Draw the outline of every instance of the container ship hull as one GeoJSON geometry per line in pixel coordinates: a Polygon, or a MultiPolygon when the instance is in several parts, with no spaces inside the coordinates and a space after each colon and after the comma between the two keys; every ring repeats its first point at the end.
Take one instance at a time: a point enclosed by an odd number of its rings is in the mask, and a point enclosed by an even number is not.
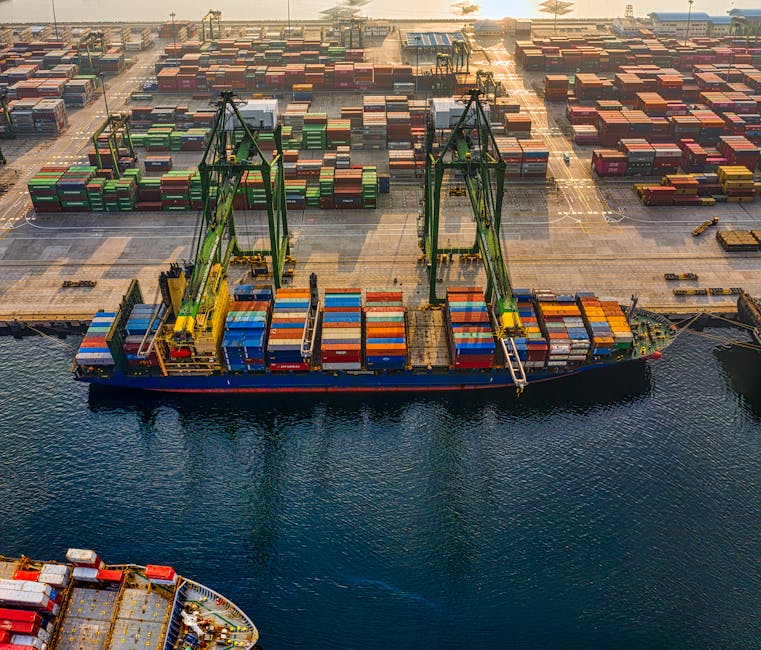
{"type": "MultiPolygon", "coordinates": [[[[107,388],[190,394],[267,394],[395,392],[402,393],[508,389],[515,385],[508,369],[478,370],[426,370],[422,369],[390,373],[313,371],[309,372],[271,372],[255,374],[226,374],[195,376],[145,376],[116,373],[109,375],[80,374],[75,377],[79,381],[107,388]]],[[[582,374],[589,371],[658,359],[662,356],[659,350],[645,356],[591,363],[558,371],[535,372],[528,375],[528,385],[582,374]]]]}
{"type": "Polygon", "coordinates": [[[628,316],[617,302],[598,300],[593,294],[559,295],[546,291],[514,290],[521,323],[519,333],[507,334],[485,301],[480,288],[448,288],[446,306],[439,310],[407,310],[400,292],[366,291],[364,305],[361,289],[326,289],[321,310],[315,287],[279,289],[274,297],[270,289],[243,286],[235,288],[235,299],[219,307],[216,329],[183,344],[177,341],[187,324],[179,317],[172,324],[166,304],[144,304],[136,287],[117,311],[96,313],[74,361],[75,380],[99,386],[157,392],[213,394],[259,393],[266,394],[394,392],[405,393],[524,388],[530,384],[576,375],[584,372],[657,358],[673,339],[674,329],[665,319],[640,309],[628,316]]]}

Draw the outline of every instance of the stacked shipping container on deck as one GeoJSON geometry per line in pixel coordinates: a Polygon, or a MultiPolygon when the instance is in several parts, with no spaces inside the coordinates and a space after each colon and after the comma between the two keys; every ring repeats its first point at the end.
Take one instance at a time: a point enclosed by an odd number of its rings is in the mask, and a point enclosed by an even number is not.
{"type": "Polygon", "coordinates": [[[535,370],[544,368],[547,358],[549,348],[547,340],[543,334],[535,311],[532,291],[528,289],[514,289],[513,293],[515,298],[519,316],[525,335],[515,339],[518,355],[527,371],[535,370]]]}
{"type": "Polygon", "coordinates": [[[545,329],[549,342],[549,354],[547,360],[547,368],[560,368],[579,365],[586,360],[590,346],[590,340],[579,309],[575,302],[574,296],[556,294],[550,291],[535,291],[535,297],[539,316],[543,321],[545,329]]]}
{"type": "Polygon", "coordinates": [[[277,290],[272,316],[266,355],[269,367],[272,371],[309,370],[311,362],[302,355],[302,343],[307,328],[310,306],[310,289],[281,288],[277,290]]]}
{"type": "Polygon", "coordinates": [[[114,359],[108,346],[106,340],[117,316],[117,312],[97,312],[91,322],[75,357],[75,362],[82,366],[114,366],[114,359]]]}
{"type": "Polygon", "coordinates": [[[365,319],[365,362],[368,370],[401,370],[405,368],[407,360],[406,309],[404,305],[401,292],[368,292],[366,294],[365,319]]]}
{"type": "MultiPolygon", "coordinates": [[[[265,370],[265,351],[267,344],[269,320],[269,314],[271,305],[270,301],[236,300],[231,302],[225,323],[225,331],[222,341],[222,355],[228,370],[234,372],[249,372],[265,370]]],[[[236,297],[240,295],[236,289],[236,297]]]]}
{"type": "Polygon", "coordinates": [[[362,304],[361,289],[326,289],[324,299],[324,306],[322,316],[322,332],[321,355],[322,369],[327,370],[360,370],[362,366],[362,304]]]}
{"type": "Polygon", "coordinates": [[[156,334],[164,309],[164,305],[148,304],[136,304],[133,308],[127,321],[123,346],[123,350],[126,356],[128,366],[133,368],[140,367],[157,367],[159,363],[155,346],[151,344],[151,337],[156,334]],[[141,356],[138,354],[142,344],[144,354],[151,347],[151,354],[141,356]]]}
{"type": "Polygon", "coordinates": [[[477,287],[449,287],[447,291],[447,321],[452,360],[454,369],[485,369],[493,367],[495,362],[495,342],[489,314],[481,289],[477,287]]]}

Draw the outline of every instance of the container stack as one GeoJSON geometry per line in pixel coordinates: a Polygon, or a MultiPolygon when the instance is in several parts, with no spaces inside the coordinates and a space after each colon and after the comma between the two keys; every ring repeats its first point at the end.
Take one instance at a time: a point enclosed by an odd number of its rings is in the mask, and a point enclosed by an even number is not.
{"type": "Polygon", "coordinates": [[[392,179],[403,181],[411,181],[416,178],[417,166],[413,150],[389,150],[389,172],[392,179]]]}
{"type": "Polygon", "coordinates": [[[117,312],[97,312],[91,322],[75,357],[76,363],[82,366],[114,366],[114,359],[108,346],[106,340],[117,316],[117,312]]]}
{"type": "Polygon", "coordinates": [[[754,181],[753,174],[748,168],[741,166],[721,166],[718,170],[718,179],[721,184],[723,194],[727,197],[727,202],[738,203],[752,202],[756,195],[756,187],[754,181]]]}
{"type": "Polygon", "coordinates": [[[598,176],[625,176],[628,164],[628,158],[626,153],[615,150],[607,149],[594,149],[592,156],[592,165],[594,170],[598,176]]]}
{"type": "Polygon", "coordinates": [[[746,138],[742,136],[723,136],[719,138],[718,149],[727,159],[731,166],[740,166],[745,167],[750,170],[756,170],[758,167],[761,150],[746,138]]]}
{"type": "Polygon", "coordinates": [[[629,351],[633,346],[634,338],[626,317],[620,305],[614,301],[600,301],[600,306],[604,313],[613,334],[614,343],[613,347],[614,351],[629,351]]]}
{"type": "Polygon", "coordinates": [[[351,124],[350,120],[344,119],[328,119],[326,127],[326,148],[331,149],[336,149],[341,146],[351,146],[351,124]]]}
{"type": "Polygon", "coordinates": [[[35,129],[36,133],[53,134],[58,135],[65,127],[67,123],[67,118],[64,99],[42,99],[33,107],[32,112],[35,129]]]}
{"type": "Polygon", "coordinates": [[[516,138],[501,138],[498,142],[499,151],[505,163],[505,178],[520,178],[523,158],[523,152],[516,138]]]}
{"type": "Polygon", "coordinates": [[[449,287],[447,291],[447,318],[453,365],[455,369],[485,369],[494,367],[495,342],[488,311],[481,288],[467,288],[449,287]]]}
{"type": "Polygon", "coordinates": [[[61,206],[63,212],[87,212],[90,208],[87,191],[87,185],[95,176],[97,168],[92,166],[70,166],[61,176],[56,185],[59,199],[61,206]]]}
{"type": "Polygon", "coordinates": [[[378,181],[376,167],[366,166],[362,168],[362,176],[361,180],[362,188],[362,207],[368,209],[373,209],[377,207],[378,181]]]}
{"type": "Polygon", "coordinates": [[[611,327],[601,303],[599,299],[593,294],[579,293],[577,299],[580,306],[583,318],[591,338],[591,355],[594,357],[610,357],[613,353],[614,339],[611,327]]]}
{"type": "MultiPolygon", "coordinates": [[[[271,304],[269,300],[259,301],[248,300],[244,301],[235,299],[230,305],[225,324],[225,331],[222,341],[222,355],[227,369],[232,372],[253,372],[265,370],[265,351],[267,343],[267,329],[271,304]]],[[[239,296],[236,289],[236,298],[239,296]]]]}
{"type": "Polygon", "coordinates": [[[155,336],[164,309],[164,305],[150,304],[137,304],[133,307],[126,324],[123,348],[128,366],[133,368],[140,367],[159,367],[159,362],[156,350],[153,346],[149,355],[143,358],[138,356],[141,345],[147,350],[150,343],[142,344],[147,335],[155,336]]]}
{"type": "Polygon", "coordinates": [[[536,370],[544,368],[547,358],[549,347],[546,339],[541,330],[534,306],[532,290],[528,289],[514,289],[513,291],[520,320],[525,332],[525,336],[514,338],[519,357],[527,370],[536,370]]]}
{"type": "Polygon", "coordinates": [[[362,354],[362,301],[360,289],[326,289],[325,293],[322,323],[321,362],[323,370],[361,370],[362,354]]]}
{"type": "Polygon", "coordinates": [[[363,131],[364,148],[379,149],[386,147],[388,131],[386,113],[386,100],[384,96],[365,96],[363,99],[363,113],[362,117],[363,131]]]}
{"type": "Polygon", "coordinates": [[[549,151],[543,141],[539,140],[518,140],[522,150],[522,159],[521,178],[545,178],[547,174],[549,155],[549,151]]]}
{"type": "Polygon", "coordinates": [[[327,148],[327,115],[324,113],[308,113],[304,115],[304,121],[302,135],[302,149],[309,150],[322,150],[327,148]]]}
{"type": "Polygon", "coordinates": [[[566,75],[547,75],[545,78],[544,90],[545,94],[545,99],[549,101],[566,101],[568,96],[569,80],[566,75]]]}
{"type": "Polygon", "coordinates": [[[528,115],[522,114],[506,114],[504,117],[504,135],[517,138],[530,138],[532,123],[531,119],[528,115]]]}
{"type": "Polygon", "coordinates": [[[333,207],[340,209],[358,209],[362,207],[362,183],[363,173],[362,168],[353,168],[351,169],[342,170],[336,169],[334,172],[333,207]]]}
{"type": "Polygon", "coordinates": [[[190,189],[192,172],[177,170],[163,175],[160,182],[162,210],[167,211],[181,211],[190,209],[190,189]]]}
{"type": "Polygon", "coordinates": [[[655,157],[655,151],[651,145],[644,139],[622,139],[619,143],[619,147],[627,156],[626,174],[630,176],[648,176],[652,174],[655,157]]]}
{"type": "Polygon", "coordinates": [[[27,187],[35,211],[39,213],[48,212],[61,212],[61,206],[57,188],[57,184],[68,167],[62,166],[45,166],[28,181],[27,187]]]}
{"type": "Polygon", "coordinates": [[[275,302],[273,310],[266,356],[270,370],[279,371],[310,370],[310,363],[302,356],[302,344],[308,323],[310,304],[310,289],[282,288],[277,290],[275,302]]]}
{"type": "Polygon", "coordinates": [[[367,292],[366,296],[365,317],[365,361],[367,370],[401,370],[405,368],[407,359],[406,319],[406,310],[401,292],[367,292]]]}
{"type": "Polygon", "coordinates": [[[549,352],[547,364],[547,368],[560,368],[579,365],[585,361],[588,355],[590,347],[590,341],[579,308],[576,304],[574,296],[564,295],[558,295],[548,291],[537,291],[535,295],[539,314],[544,323],[549,341],[549,352]]]}

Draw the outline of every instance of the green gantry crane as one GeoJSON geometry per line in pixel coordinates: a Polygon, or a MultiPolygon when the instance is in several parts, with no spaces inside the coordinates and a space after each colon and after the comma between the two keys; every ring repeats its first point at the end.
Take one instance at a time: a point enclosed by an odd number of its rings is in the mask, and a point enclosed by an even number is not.
{"type": "Polygon", "coordinates": [[[190,353],[202,336],[212,330],[219,295],[227,292],[223,286],[232,255],[251,256],[267,255],[271,257],[275,288],[281,287],[285,262],[290,251],[289,247],[281,130],[278,125],[275,130],[276,152],[271,161],[266,158],[256,141],[256,132],[250,129],[239,112],[233,91],[223,91],[217,104],[218,108],[210,139],[199,165],[204,206],[190,275],[183,294],[170,343],[173,352],[184,349],[190,353]],[[270,246],[269,250],[243,250],[239,247],[233,215],[233,201],[243,176],[250,171],[260,171],[266,191],[270,246]],[[212,189],[216,187],[216,204],[212,203],[212,189]]]}
{"type": "Polygon", "coordinates": [[[205,16],[201,19],[202,41],[204,43],[218,39],[222,37],[222,29],[221,22],[222,10],[209,10],[205,16]]]}
{"type": "Polygon", "coordinates": [[[500,153],[480,98],[481,94],[478,89],[473,89],[461,115],[438,154],[434,155],[435,128],[431,117],[428,122],[424,198],[425,211],[421,245],[423,250],[429,276],[429,302],[434,305],[444,302],[437,294],[438,265],[441,254],[469,254],[480,253],[486,272],[487,282],[485,297],[490,304],[496,325],[495,329],[516,387],[520,392],[527,384],[525,371],[517,353],[514,337],[522,335],[523,331],[502,249],[500,237],[501,215],[504,191],[505,163],[500,153]],[[463,176],[476,227],[475,243],[469,248],[440,248],[439,236],[442,182],[447,169],[459,172],[463,176]]]}
{"type": "Polygon", "coordinates": [[[108,115],[105,121],[94,133],[92,137],[98,169],[112,168],[115,178],[121,178],[121,170],[119,164],[119,150],[126,147],[130,157],[137,159],[136,153],[132,142],[129,124],[129,114],[113,113],[108,115]],[[111,155],[112,165],[105,165],[102,156],[104,139],[107,144],[108,153],[111,155]]]}
{"type": "Polygon", "coordinates": [[[100,72],[100,64],[95,65],[92,58],[92,54],[104,54],[106,50],[105,35],[103,32],[90,32],[80,39],[76,46],[78,57],[78,61],[81,72],[96,73],[100,72]],[[87,63],[85,66],[85,59],[87,63]]]}

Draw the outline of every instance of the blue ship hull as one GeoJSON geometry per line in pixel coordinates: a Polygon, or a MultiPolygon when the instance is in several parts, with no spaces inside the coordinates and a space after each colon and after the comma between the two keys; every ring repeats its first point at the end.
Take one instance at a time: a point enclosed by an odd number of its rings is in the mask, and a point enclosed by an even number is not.
{"type": "MultiPolygon", "coordinates": [[[[177,393],[233,394],[240,393],[279,393],[384,392],[425,392],[508,388],[514,385],[508,369],[486,370],[410,370],[391,372],[358,371],[354,372],[328,371],[293,372],[271,372],[240,374],[231,373],[199,376],[161,376],[133,375],[116,372],[109,375],[79,374],[74,377],[79,381],[111,388],[177,393]]],[[[577,367],[558,371],[544,370],[527,375],[530,384],[566,377],[597,369],[660,358],[660,351],[647,356],[587,363],[577,367]]]]}

